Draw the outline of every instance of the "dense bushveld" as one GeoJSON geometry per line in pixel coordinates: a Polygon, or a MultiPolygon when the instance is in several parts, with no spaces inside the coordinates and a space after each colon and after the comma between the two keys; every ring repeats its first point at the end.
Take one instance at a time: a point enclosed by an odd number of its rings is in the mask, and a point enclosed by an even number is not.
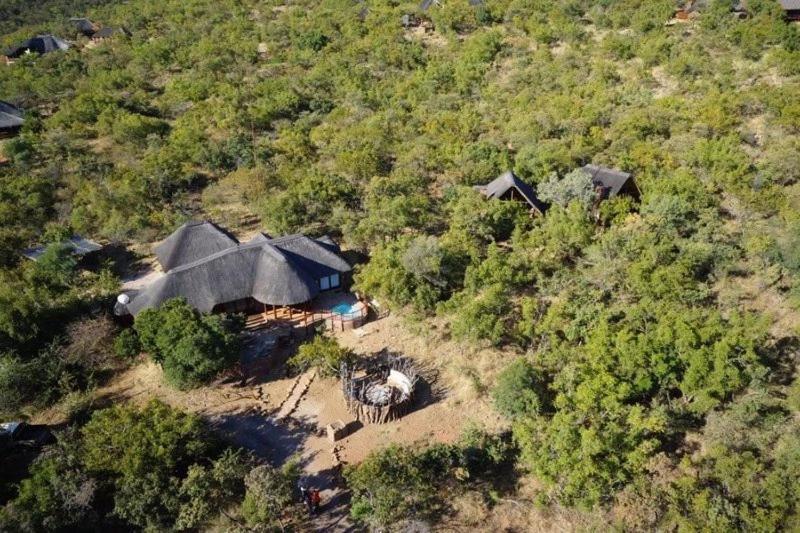
{"type": "MultiPolygon", "coordinates": [[[[800,527],[800,432],[794,352],[796,330],[776,326],[774,309],[746,310],[736,290],[747,285],[776,296],[784,316],[800,306],[800,183],[800,29],[784,21],[775,0],[750,0],[748,20],[732,18],[729,1],[712,0],[693,23],[664,26],[675,8],[673,0],[496,0],[473,6],[466,0],[445,0],[422,15],[436,30],[401,27],[401,15],[418,11],[414,3],[374,1],[135,0],[120,5],[68,2],[9,16],[2,45],[46,29],[72,38],[65,14],[87,14],[104,25],[125,25],[133,34],[95,47],[24,59],[0,71],[0,95],[29,111],[24,133],[3,146],[10,163],[0,169],[0,384],[5,412],[75,390],[111,362],[75,348],[74,325],[102,321],[95,304],[114,292],[113,275],[80,273],[55,248],[45,262],[21,265],[18,249],[35,241],[54,241],[68,229],[105,239],[149,242],[188,217],[206,214],[235,227],[240,212],[256,214],[266,231],[328,233],[371,256],[356,278],[357,287],[421,321],[435,313],[449,321],[451,334],[467,343],[503,345],[520,353],[496,383],[495,404],[511,421],[519,468],[542,480],[541,502],[613,509],[620,523],[631,529],[790,530],[800,527]],[[488,181],[507,168],[552,192],[573,169],[590,161],[635,173],[642,201],[610,200],[595,215],[577,193],[534,220],[517,204],[484,201],[470,186],[488,181]]],[[[366,504],[361,498],[387,461],[377,456],[349,478],[357,486],[356,516],[371,523],[399,520],[390,510],[447,512],[419,493],[425,505],[366,504]]],[[[428,456],[391,448],[414,469],[428,456]]],[[[416,491],[431,490],[424,476],[413,478],[416,491]]]]}

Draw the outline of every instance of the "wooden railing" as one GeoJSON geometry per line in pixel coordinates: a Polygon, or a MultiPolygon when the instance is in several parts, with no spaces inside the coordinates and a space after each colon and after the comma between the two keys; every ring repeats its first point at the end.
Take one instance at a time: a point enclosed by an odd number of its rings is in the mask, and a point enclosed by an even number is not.
{"type": "Polygon", "coordinates": [[[262,313],[246,316],[245,329],[250,330],[257,330],[289,325],[307,329],[314,328],[321,322],[325,322],[327,327],[343,331],[352,327],[357,327],[356,322],[365,320],[369,310],[365,307],[356,312],[344,314],[335,313],[329,310],[312,310],[292,309],[284,307],[266,311],[262,313]]]}

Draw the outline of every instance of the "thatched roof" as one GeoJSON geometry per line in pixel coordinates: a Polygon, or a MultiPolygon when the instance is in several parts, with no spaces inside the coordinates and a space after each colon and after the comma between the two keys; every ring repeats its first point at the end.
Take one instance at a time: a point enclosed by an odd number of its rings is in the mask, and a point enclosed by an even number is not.
{"type": "Polygon", "coordinates": [[[604,189],[604,196],[608,198],[616,196],[624,188],[628,181],[632,179],[632,174],[625,172],[589,164],[582,167],[582,170],[590,176],[595,187],[600,187],[604,189]]]}
{"type": "MultiPolygon", "coordinates": [[[[71,248],[73,255],[82,256],[103,249],[102,245],[78,235],[74,235],[60,244],[62,244],[71,248]]],[[[34,247],[23,250],[22,254],[29,259],[36,261],[40,258],[47,248],[47,244],[34,247]]]]}
{"type": "Polygon", "coordinates": [[[210,221],[190,221],[180,227],[155,248],[156,257],[165,271],[200,260],[220,251],[234,247],[239,243],[234,237],[210,221]]]}
{"type": "Polygon", "coordinates": [[[350,265],[324,243],[299,234],[269,240],[263,235],[257,236],[248,243],[238,244],[191,263],[182,265],[172,269],[134,297],[127,305],[127,311],[134,315],[146,308],[156,307],[168,299],[182,296],[190,305],[203,312],[211,312],[216,305],[251,297],[266,305],[294,305],[310,301],[320,292],[319,279],[326,276],[351,271],[350,265]]]}
{"type": "Polygon", "coordinates": [[[18,44],[6,52],[6,56],[13,58],[17,58],[28,52],[42,54],[53,52],[59,50],[65,50],[69,49],[69,45],[64,41],[50,34],[38,35],[32,38],[18,44]]]}
{"type": "Polygon", "coordinates": [[[477,186],[476,189],[483,193],[488,198],[501,198],[511,191],[514,190],[527,202],[532,209],[542,213],[547,209],[547,205],[538,198],[533,188],[529,185],[517,177],[513,172],[509,170],[488,184],[483,186],[477,186]]]}
{"type": "Polygon", "coordinates": [[[21,127],[24,122],[22,110],[11,104],[0,100],[0,129],[7,130],[17,129],[21,127]]]}

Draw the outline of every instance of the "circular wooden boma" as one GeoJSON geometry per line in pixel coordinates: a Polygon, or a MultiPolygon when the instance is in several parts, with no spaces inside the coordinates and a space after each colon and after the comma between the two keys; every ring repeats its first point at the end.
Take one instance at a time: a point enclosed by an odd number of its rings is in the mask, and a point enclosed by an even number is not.
{"type": "Polygon", "coordinates": [[[410,412],[414,401],[414,391],[419,377],[411,359],[384,355],[376,358],[355,364],[342,363],[341,374],[343,392],[348,410],[358,420],[364,423],[385,423],[396,420],[410,412]]]}

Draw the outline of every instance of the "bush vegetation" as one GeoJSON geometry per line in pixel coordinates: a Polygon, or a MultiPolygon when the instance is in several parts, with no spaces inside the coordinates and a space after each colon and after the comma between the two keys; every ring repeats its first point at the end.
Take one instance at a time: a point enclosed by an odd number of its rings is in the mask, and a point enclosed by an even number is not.
{"type": "MultiPolygon", "coordinates": [[[[37,263],[21,261],[18,251],[35,242],[56,242],[65,228],[101,239],[151,242],[190,217],[210,213],[222,190],[269,232],[327,233],[371,258],[355,274],[356,289],[419,321],[437,317],[458,342],[516,352],[492,393],[499,411],[509,417],[520,466],[540,480],[539,503],[609,510],[631,529],[796,530],[800,511],[796,489],[798,385],[790,349],[797,334],[790,318],[800,303],[800,242],[797,237],[800,166],[800,26],[786,23],[776,0],[751,0],[745,21],[731,16],[729,0],[711,0],[692,22],[667,26],[675,1],[498,0],[475,6],[467,0],[444,0],[422,14],[416,2],[137,0],[119,4],[87,0],[51,0],[27,10],[0,0],[0,46],[46,31],[74,37],[64,14],[84,13],[107,25],[125,25],[132,34],[85,49],[83,37],[69,52],[23,58],[0,72],[0,96],[27,109],[23,133],[1,145],[8,163],[0,167],[0,412],[13,413],[89,389],[107,367],[123,363],[143,349],[161,363],[172,383],[185,388],[209,379],[225,365],[234,339],[222,318],[200,316],[177,303],[138,319],[137,332],[116,339],[101,314],[119,285],[108,270],[84,271],[56,245],[37,263]],[[553,202],[545,217],[531,217],[520,203],[487,201],[472,188],[511,168],[553,202]],[[613,199],[592,209],[585,179],[571,171],[589,162],[633,172],[643,196],[613,199]],[[403,28],[401,16],[413,12],[435,28],[429,32],[403,28]],[[751,436],[737,436],[743,424],[753,427],[751,436]],[[97,330],[97,345],[81,337],[97,330]]],[[[396,448],[368,460],[350,475],[356,517],[374,525],[445,510],[430,489],[440,482],[419,469],[431,459],[445,480],[458,462],[448,447],[422,452],[396,448]],[[390,490],[380,502],[369,495],[395,474],[414,496],[400,502],[390,490]]],[[[342,353],[320,339],[302,349],[297,368],[330,366],[342,353]]],[[[63,472],[65,482],[83,486],[82,471],[68,455],[34,469],[31,483],[45,483],[46,471],[63,472]]],[[[154,527],[174,526],[177,502],[163,501],[154,527]]],[[[121,505],[118,518],[140,524],[134,506],[121,505]]],[[[260,518],[275,525],[271,511],[260,518]]],[[[125,475],[105,473],[115,483],[125,475]]]]}
{"type": "MultiPolygon", "coordinates": [[[[146,309],[137,315],[134,326],[139,345],[163,368],[165,378],[173,385],[182,389],[190,388],[208,382],[232,363],[238,360],[240,345],[238,334],[242,327],[241,317],[212,314],[202,314],[187,304],[184,299],[171,299],[157,308],[146,309]]],[[[126,338],[118,338],[119,348],[125,354],[129,355],[136,350],[136,343],[126,334],[126,338]]]]}
{"type": "Polygon", "coordinates": [[[120,529],[153,530],[192,530],[206,526],[226,512],[232,526],[240,522],[243,514],[254,526],[261,524],[271,526],[277,517],[289,523],[294,515],[291,471],[276,471],[271,477],[282,480],[279,484],[260,482],[273,471],[269,466],[259,465],[241,450],[225,447],[197,417],[180,412],[154,400],[142,407],[119,406],[97,411],[83,427],[60,435],[58,444],[35,461],[29,477],[21,483],[17,497],[0,514],[0,525],[4,530],[41,531],[120,529]],[[272,515],[269,522],[261,515],[265,512],[262,508],[253,516],[249,510],[255,497],[269,502],[272,515]]]}

